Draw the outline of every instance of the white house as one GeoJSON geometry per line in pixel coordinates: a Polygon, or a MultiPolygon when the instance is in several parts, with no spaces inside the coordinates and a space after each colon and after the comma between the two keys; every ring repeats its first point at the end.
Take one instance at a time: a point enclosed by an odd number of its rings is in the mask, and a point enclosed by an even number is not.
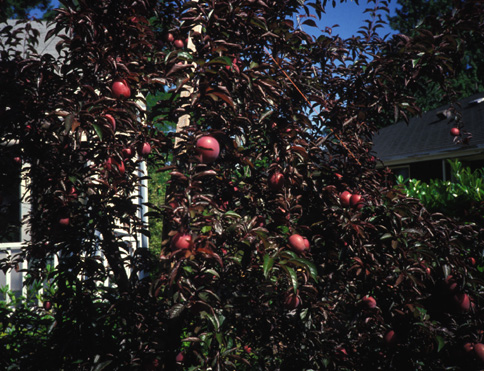
{"type": "Polygon", "coordinates": [[[450,132],[458,123],[455,116],[448,109],[447,105],[426,112],[420,116],[411,118],[408,125],[402,121],[382,129],[373,138],[374,145],[373,150],[382,161],[384,165],[392,169],[396,175],[401,175],[405,178],[413,178],[427,182],[433,179],[449,180],[450,166],[446,160],[451,159],[458,159],[464,166],[473,169],[482,168],[484,164],[484,91],[465,98],[458,101],[457,110],[461,115],[460,123],[462,127],[458,132],[462,135],[454,136],[450,132]],[[469,131],[471,138],[467,140],[468,134],[464,133],[469,131]]]}
{"type": "MultiPolygon", "coordinates": [[[[24,166],[18,158],[14,158],[15,164],[9,164],[8,171],[6,165],[0,173],[0,228],[10,228],[8,236],[0,241],[0,262],[8,256],[12,256],[20,252],[23,243],[29,240],[28,225],[20,222],[29,214],[30,206],[26,201],[27,197],[27,185],[28,179],[20,179],[20,166],[24,166]]],[[[17,269],[6,272],[0,271],[0,288],[8,287],[17,296],[26,295],[26,289],[23,285],[25,274],[23,270],[27,267],[28,261],[19,262],[17,269]]],[[[40,22],[33,22],[32,27],[40,31],[39,44],[35,46],[38,53],[42,55],[48,53],[57,58],[58,54],[55,47],[60,38],[55,37],[45,41],[48,29],[46,23],[40,22]]],[[[148,179],[142,179],[134,199],[140,203],[139,216],[144,224],[149,225],[146,215],[147,207],[142,204],[148,202],[148,179]]],[[[134,252],[137,248],[149,248],[148,237],[138,232],[136,240],[126,235],[126,241],[134,252]]],[[[15,48],[24,57],[28,55],[28,46],[25,37],[15,48]]],[[[0,137],[0,149],[8,150],[18,144],[13,141],[7,142],[0,137]]],[[[140,179],[147,174],[146,162],[141,162],[138,168],[140,179]]],[[[20,27],[15,20],[8,20],[6,26],[20,27]]],[[[10,300],[4,294],[0,292],[0,300],[10,300]]],[[[5,45],[3,38],[0,42],[0,53],[5,45]]],[[[118,233],[121,237],[127,234],[120,228],[118,233]]],[[[52,264],[56,264],[55,257],[52,264]]],[[[0,30],[5,26],[0,25],[0,30]]],[[[140,106],[144,104],[139,102],[140,106]]]]}

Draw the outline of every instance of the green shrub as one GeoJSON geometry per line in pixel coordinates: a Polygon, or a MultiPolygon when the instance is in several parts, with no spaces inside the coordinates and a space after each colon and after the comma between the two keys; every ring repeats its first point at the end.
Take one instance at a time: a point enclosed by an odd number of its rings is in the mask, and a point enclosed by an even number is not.
{"type": "Polygon", "coordinates": [[[51,311],[50,302],[46,306],[47,298],[51,293],[51,287],[44,287],[44,295],[40,294],[41,283],[37,282],[31,285],[26,296],[18,296],[7,286],[0,288],[0,293],[8,300],[0,301],[0,352],[2,355],[0,362],[0,368],[4,367],[9,370],[20,370],[27,359],[36,353],[46,353],[49,346],[49,336],[54,324],[54,318],[51,311]],[[38,305],[40,301],[44,305],[38,305]]]}
{"type": "Polygon", "coordinates": [[[426,208],[432,212],[439,212],[446,215],[456,217],[464,221],[483,222],[482,212],[484,204],[484,169],[478,169],[473,171],[468,167],[463,167],[462,163],[457,160],[454,161],[448,160],[451,167],[451,178],[456,181],[446,181],[438,179],[433,179],[428,183],[422,182],[416,179],[404,179],[401,175],[397,178],[397,182],[403,189],[408,196],[419,199],[426,208]]]}

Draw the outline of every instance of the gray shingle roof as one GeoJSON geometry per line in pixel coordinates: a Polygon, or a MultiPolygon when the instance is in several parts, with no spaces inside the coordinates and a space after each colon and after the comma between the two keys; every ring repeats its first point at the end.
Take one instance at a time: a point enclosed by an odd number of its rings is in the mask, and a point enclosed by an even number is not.
{"type": "Polygon", "coordinates": [[[408,163],[420,161],[432,157],[432,159],[454,157],[464,154],[484,152],[484,99],[478,100],[484,97],[484,92],[461,100],[460,105],[457,109],[462,115],[463,130],[472,133],[472,138],[468,144],[455,144],[449,130],[457,123],[451,118],[444,117],[443,113],[449,106],[444,106],[425,113],[420,117],[412,118],[408,125],[404,122],[400,122],[382,129],[373,138],[374,145],[373,150],[378,158],[388,165],[399,163],[408,163]],[[438,113],[441,113],[439,118],[438,113]]]}

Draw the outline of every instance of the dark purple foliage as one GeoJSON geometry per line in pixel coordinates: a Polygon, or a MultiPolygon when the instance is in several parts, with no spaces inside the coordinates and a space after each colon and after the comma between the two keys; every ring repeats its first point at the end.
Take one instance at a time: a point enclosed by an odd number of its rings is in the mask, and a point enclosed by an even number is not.
{"type": "MultiPolygon", "coordinates": [[[[474,266],[467,263],[469,256],[482,256],[482,232],[476,224],[462,225],[442,215],[428,213],[417,201],[404,197],[377,168],[370,139],[379,126],[419,111],[410,93],[421,76],[434,76],[451,99],[453,95],[445,80],[459,54],[453,24],[480,29],[483,20],[482,1],[454,13],[454,23],[447,21],[412,38],[401,34],[384,41],[375,32],[378,21],[362,28],[359,36],[345,41],[326,32],[316,38],[304,31],[312,25],[311,13],[320,16],[327,1],[301,2],[294,0],[221,0],[206,2],[106,0],[92,1],[63,1],[51,33],[62,36],[58,61],[49,56],[21,58],[4,51],[0,63],[0,90],[2,138],[19,141],[12,154],[2,148],[3,157],[20,154],[26,163],[32,209],[29,218],[31,239],[21,255],[1,263],[6,269],[14,266],[15,260],[29,259],[31,280],[52,279],[58,288],[49,300],[55,321],[41,346],[19,345],[4,358],[24,369],[100,368],[187,369],[191,366],[244,370],[361,369],[410,369],[479,368],[479,360],[462,352],[463,343],[482,341],[482,260],[474,266]],[[150,159],[170,174],[166,205],[153,205],[153,216],[163,217],[165,237],[160,258],[155,260],[139,249],[132,255],[118,231],[136,238],[138,232],[148,234],[140,220],[134,196],[140,176],[136,166],[144,158],[126,156],[125,148],[142,150],[144,142],[151,145],[150,159]],[[196,147],[197,139],[208,134],[220,143],[220,156],[210,164],[201,162],[196,147]],[[164,92],[143,125],[142,97],[164,92]],[[114,98],[111,89],[114,80],[125,79],[131,90],[131,97],[114,98]],[[288,238],[295,233],[308,239],[310,248],[296,253],[290,249],[288,238]],[[155,129],[187,114],[190,123],[174,133],[155,129]],[[356,207],[343,207],[338,196],[344,191],[363,196],[356,207]],[[173,249],[172,239],[182,233],[193,237],[188,248],[173,249]],[[46,277],[46,263],[54,253],[60,258],[54,273],[46,277]],[[284,174],[283,186],[271,188],[267,179],[276,172],[284,174]],[[290,17],[300,13],[307,15],[302,29],[290,17]],[[467,293],[472,303],[466,310],[456,299],[467,293]],[[383,338],[391,328],[396,335],[389,345],[383,338]],[[363,297],[373,296],[376,305],[364,305],[363,297]],[[116,132],[105,117],[107,113],[116,120],[116,132]],[[185,42],[179,49],[167,34],[185,42]],[[139,279],[141,272],[150,272],[150,277],[139,279]],[[449,274],[456,285],[448,289],[449,274]],[[109,265],[103,265],[99,250],[109,265]],[[288,305],[288,297],[299,300],[288,305]]],[[[381,12],[387,1],[379,1],[381,12]]],[[[27,323],[18,317],[11,322],[27,323]]]]}

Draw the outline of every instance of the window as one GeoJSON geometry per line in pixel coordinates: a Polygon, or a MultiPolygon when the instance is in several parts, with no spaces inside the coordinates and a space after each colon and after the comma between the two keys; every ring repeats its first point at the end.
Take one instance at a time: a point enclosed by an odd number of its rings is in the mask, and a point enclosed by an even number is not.
{"type": "Polygon", "coordinates": [[[395,178],[401,175],[403,178],[404,179],[409,179],[410,175],[410,167],[408,166],[401,166],[403,167],[399,167],[391,168],[391,169],[395,177],[395,178]]]}
{"type": "Polygon", "coordinates": [[[10,163],[0,169],[0,243],[11,242],[21,242],[21,189],[20,166],[15,160],[11,160],[10,163]]]}
{"type": "MultiPolygon", "coordinates": [[[[23,198],[25,195],[25,182],[21,176],[21,162],[20,157],[8,156],[5,164],[0,167],[0,261],[8,258],[19,253],[23,242],[27,237],[25,229],[22,225],[22,220],[29,210],[29,205],[24,202],[23,198]]],[[[22,262],[16,268],[6,272],[0,271],[0,288],[7,286],[17,297],[25,293],[23,286],[24,273],[21,271],[26,263],[22,262]]],[[[9,300],[4,294],[0,293],[0,300],[9,300]]]]}

